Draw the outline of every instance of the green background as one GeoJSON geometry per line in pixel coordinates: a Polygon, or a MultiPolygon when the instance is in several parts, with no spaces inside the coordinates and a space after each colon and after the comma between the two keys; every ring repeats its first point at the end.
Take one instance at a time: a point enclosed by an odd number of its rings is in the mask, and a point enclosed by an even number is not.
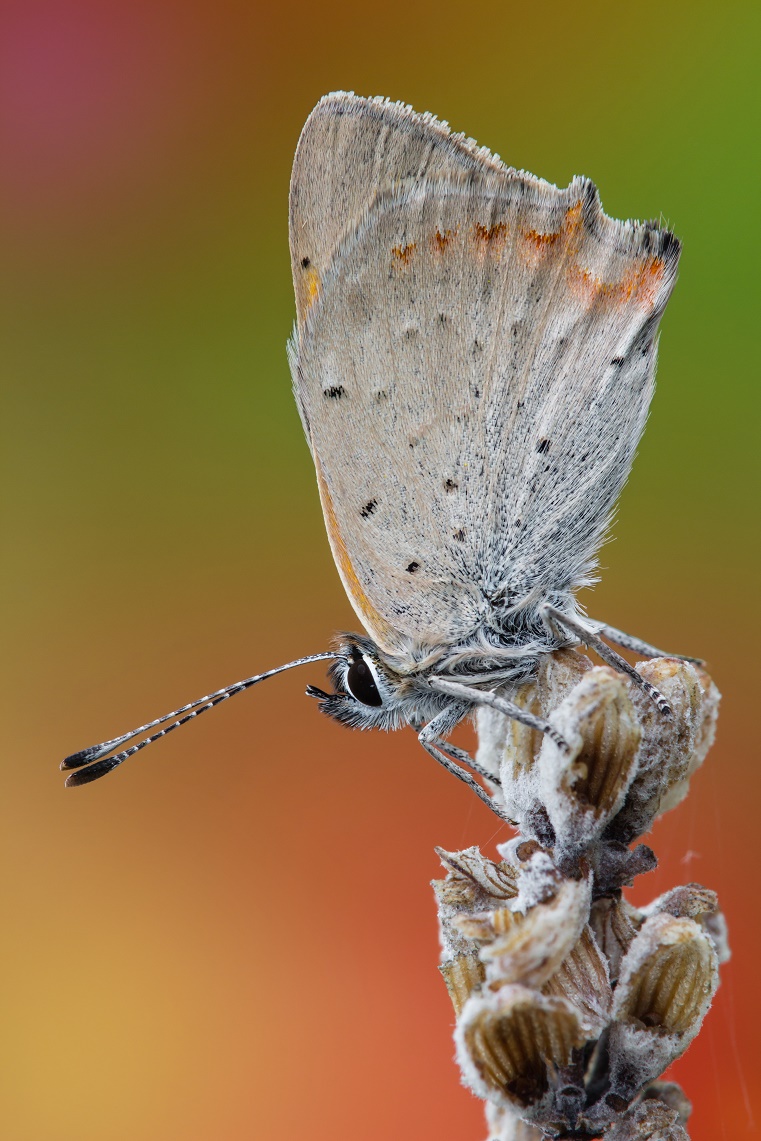
{"type": "Polygon", "coordinates": [[[294,316],[286,235],[289,167],[302,123],[321,94],[340,88],[401,99],[448,120],[516,165],[563,185],[577,172],[595,178],[609,215],[665,218],[685,243],[679,282],[663,324],[657,396],[593,602],[592,614],[665,647],[705,656],[725,697],[718,740],[684,805],[658,824],[651,839],[662,865],[637,887],[637,902],[691,879],[719,889],[735,954],[702,1034],[674,1071],[694,1100],[693,1141],[752,1136],[761,1111],[757,1098],[759,805],[757,639],[758,194],[757,13],[746,3],[493,3],[281,4],[5,0],[0,31],[0,153],[4,628],[1,1135],[11,1141],[236,1141],[240,1138],[481,1138],[482,1106],[460,1087],[452,1059],[451,1010],[436,969],[437,937],[429,881],[439,870],[433,847],[494,846],[495,818],[422,755],[411,733],[358,736],[320,718],[302,688],[324,678],[320,666],[282,677],[156,747],[101,784],[64,793],[59,757],[236,679],[325,646],[335,629],[357,628],[327,550],[311,464],[292,400],[284,346],[294,316]]]}

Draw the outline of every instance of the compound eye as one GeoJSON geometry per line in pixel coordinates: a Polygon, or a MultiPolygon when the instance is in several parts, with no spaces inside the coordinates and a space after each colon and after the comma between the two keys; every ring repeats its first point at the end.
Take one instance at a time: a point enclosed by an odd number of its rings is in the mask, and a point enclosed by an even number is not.
{"type": "Polygon", "coordinates": [[[371,668],[363,656],[352,661],[346,674],[346,684],[350,694],[358,701],[366,706],[380,707],[383,703],[371,668]]]}

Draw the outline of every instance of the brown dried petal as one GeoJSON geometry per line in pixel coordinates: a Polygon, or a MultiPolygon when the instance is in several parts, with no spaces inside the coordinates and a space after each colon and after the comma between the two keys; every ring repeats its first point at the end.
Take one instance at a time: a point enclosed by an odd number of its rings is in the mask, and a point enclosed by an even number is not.
{"type": "Polygon", "coordinates": [[[517,896],[517,870],[506,862],[497,864],[483,856],[475,846],[460,852],[450,853],[440,848],[435,849],[448,873],[444,879],[431,881],[437,902],[443,962],[458,955],[469,953],[473,948],[457,928],[454,922],[458,915],[490,907],[496,902],[517,896]]]}
{"type": "Polygon", "coordinates": [[[541,1100],[549,1088],[548,1067],[567,1066],[573,1049],[581,1045],[584,1039],[577,1015],[564,999],[542,995],[523,986],[506,986],[494,994],[472,996],[465,1005],[455,1033],[458,1060],[465,1080],[478,1096],[486,1098],[501,1095],[507,1102],[519,1107],[527,1107],[541,1100]]]}
{"type": "Polygon", "coordinates": [[[642,915],[623,898],[602,897],[593,903],[590,916],[590,925],[598,945],[606,958],[611,980],[615,983],[619,974],[620,964],[642,922],[642,915]]]}
{"type": "Polygon", "coordinates": [[[698,920],[706,913],[716,912],[718,908],[718,900],[715,892],[697,883],[692,883],[669,890],[643,909],[643,916],[648,917],[662,912],[678,918],[690,918],[698,920]]]}
{"type": "Polygon", "coordinates": [[[587,1039],[597,1038],[609,1021],[613,999],[606,962],[597,945],[588,925],[574,947],[555,973],[542,988],[542,994],[563,997],[573,1006],[580,1018],[582,1028],[587,1039]]]}
{"type": "Polygon", "coordinates": [[[476,950],[458,955],[452,959],[440,965],[439,969],[442,975],[455,1011],[455,1015],[458,1016],[470,995],[479,989],[485,978],[485,969],[476,950]]]}
{"type": "Polygon", "coordinates": [[[518,895],[517,880],[517,869],[504,861],[496,863],[483,856],[476,846],[457,852],[448,852],[438,846],[435,850],[448,873],[445,881],[448,897],[447,901],[454,904],[456,899],[469,904],[477,903],[482,895],[485,901],[491,899],[511,899],[518,895]]]}
{"type": "Polygon", "coordinates": [[[692,1112],[692,1105],[682,1089],[677,1083],[656,1081],[649,1084],[642,1096],[643,1100],[648,1099],[661,1101],[670,1109],[676,1112],[681,1123],[686,1124],[692,1112]]]}
{"type": "Polygon", "coordinates": [[[659,1100],[646,1100],[633,1107],[617,1120],[606,1135],[606,1141],[689,1141],[689,1137],[680,1120],[679,1113],[659,1100]]]}
{"type": "Polygon", "coordinates": [[[522,921],[524,917],[519,913],[513,912],[508,907],[485,912],[458,915],[454,920],[454,924],[461,933],[471,939],[492,940],[497,936],[511,931],[516,924],[522,921]]]}
{"type": "Polygon", "coordinates": [[[487,977],[490,983],[520,983],[524,985],[540,987],[559,969],[560,965],[576,944],[587,921],[591,896],[591,882],[587,880],[565,880],[551,902],[538,904],[529,911],[522,922],[515,923],[507,932],[481,948],[481,958],[487,965],[487,977]]]}
{"type": "Polygon", "coordinates": [[[588,671],[549,718],[571,747],[570,755],[560,750],[549,737],[545,737],[538,760],[539,790],[560,846],[566,848],[585,847],[601,833],[606,824],[620,809],[636,770],[641,733],[625,678],[607,667],[598,667],[588,671]]]}

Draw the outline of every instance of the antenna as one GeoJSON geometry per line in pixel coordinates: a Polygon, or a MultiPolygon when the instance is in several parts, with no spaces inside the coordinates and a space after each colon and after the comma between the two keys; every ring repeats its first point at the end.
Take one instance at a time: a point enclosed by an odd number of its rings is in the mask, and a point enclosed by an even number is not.
{"type": "Polygon", "coordinates": [[[259,682],[296,667],[323,660],[334,660],[341,656],[333,652],[325,652],[298,659],[263,673],[240,681],[200,698],[125,734],[71,754],[61,762],[60,770],[80,769],[65,780],[65,787],[78,787],[106,775],[134,754],[205,712],[231,697],[248,689],[259,682]],[[130,747],[111,756],[107,755],[128,741],[161,725],[166,726],[130,747]]]}

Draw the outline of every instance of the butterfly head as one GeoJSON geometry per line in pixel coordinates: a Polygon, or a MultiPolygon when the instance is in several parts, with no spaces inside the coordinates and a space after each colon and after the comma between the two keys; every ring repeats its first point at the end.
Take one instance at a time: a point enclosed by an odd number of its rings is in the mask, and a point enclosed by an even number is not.
{"type": "Polygon", "coordinates": [[[307,694],[318,699],[321,711],[338,721],[352,728],[366,728],[395,729],[416,720],[416,711],[420,698],[413,680],[395,673],[383,659],[376,645],[371,639],[357,635],[350,635],[341,643],[338,656],[329,669],[328,676],[334,688],[333,693],[327,693],[315,686],[307,686],[307,694]]]}

